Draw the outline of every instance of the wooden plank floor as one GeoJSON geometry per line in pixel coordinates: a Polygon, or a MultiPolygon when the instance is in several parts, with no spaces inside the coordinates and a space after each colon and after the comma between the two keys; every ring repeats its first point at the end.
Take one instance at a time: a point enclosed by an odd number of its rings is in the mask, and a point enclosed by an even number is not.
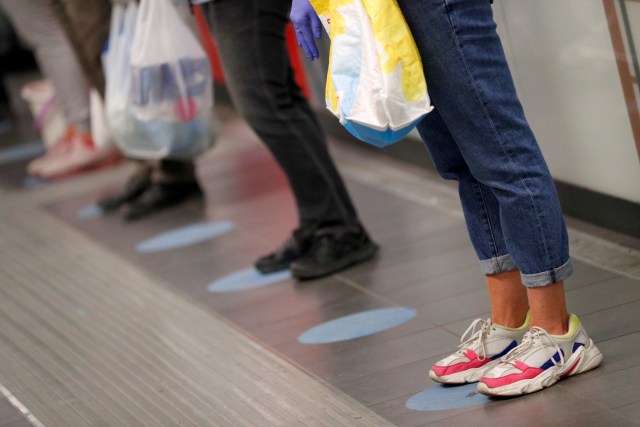
{"type": "MultiPolygon", "coordinates": [[[[231,111],[221,110],[223,127],[220,144],[199,161],[199,174],[207,195],[205,205],[194,202],[131,225],[114,216],[80,219],[76,214],[100,195],[118,189],[131,168],[124,167],[28,191],[10,189],[21,182],[15,168],[1,179],[10,190],[3,198],[4,248],[29,242],[43,247],[8,255],[2,263],[14,285],[1,284],[0,314],[4,325],[0,341],[7,356],[0,367],[0,382],[36,403],[43,389],[52,392],[48,399],[29,407],[47,425],[60,425],[68,419],[100,425],[133,425],[140,413],[159,425],[172,425],[183,418],[196,425],[217,425],[205,416],[212,411],[226,420],[240,412],[280,405],[276,421],[261,413],[253,413],[247,418],[265,416],[259,425],[302,423],[336,425],[332,417],[303,420],[297,410],[281,408],[296,397],[285,387],[280,397],[272,374],[255,385],[271,390],[266,394],[249,395],[255,406],[234,402],[219,408],[221,388],[204,365],[233,357],[235,347],[216,346],[213,337],[203,338],[219,315],[263,348],[254,345],[255,355],[243,349],[247,361],[283,364],[300,383],[301,394],[319,392],[306,382],[321,379],[337,389],[323,388],[338,402],[351,402],[342,392],[383,417],[379,418],[354,405],[371,425],[389,421],[401,426],[440,425],[518,425],[640,425],[640,395],[636,392],[640,374],[640,318],[640,255],[577,230],[570,230],[577,273],[567,284],[570,309],[578,314],[606,357],[600,369],[568,380],[543,393],[513,400],[488,400],[484,405],[447,410],[415,411],[404,406],[409,397],[433,385],[426,375],[429,365],[457,347],[459,337],[470,321],[489,312],[484,282],[468,240],[454,188],[428,173],[370,153],[334,143],[334,151],[365,225],[383,248],[378,259],[324,279],[300,283],[290,280],[262,288],[227,294],[211,294],[206,286],[214,280],[250,266],[255,258],[282,242],[295,224],[295,212],[285,179],[263,147],[231,111]],[[409,322],[377,334],[336,344],[306,345],[296,339],[302,332],[327,320],[370,309],[401,306],[417,309],[417,316],[409,322]],[[201,221],[234,221],[235,230],[217,239],[183,248],[153,254],[136,252],[135,244],[160,232],[201,221]],[[68,366],[25,337],[31,326],[48,334],[69,334],[54,350],[68,366]],[[138,338],[150,347],[130,355],[113,344],[121,334],[131,341],[136,337],[126,326],[130,322],[151,335],[138,338]],[[145,388],[126,377],[136,375],[136,366],[151,378],[163,378],[162,386],[145,388]],[[7,376],[9,367],[34,363],[40,370],[23,379],[7,376]],[[64,293],[63,288],[41,289],[37,280],[71,280],[74,291],[64,293]],[[103,257],[124,264],[125,277],[119,277],[94,257],[103,257]],[[146,305],[157,298],[158,293],[166,311],[149,315],[146,305]],[[176,402],[164,396],[166,407],[159,410],[154,399],[172,388],[176,402]],[[31,220],[39,223],[26,237],[16,231],[28,227],[31,220]],[[167,371],[179,363],[194,362],[186,371],[167,371]],[[71,267],[76,256],[79,270],[61,271],[58,263],[71,267]],[[57,238],[65,238],[64,255],[58,254],[57,238]],[[113,320],[99,309],[109,308],[119,315],[113,320]],[[315,376],[308,378],[290,366],[289,362],[315,376]],[[111,327],[103,337],[98,329],[106,321],[111,327]],[[38,258],[40,267],[34,268],[24,257],[38,258]],[[112,293],[125,288],[131,295],[115,297],[112,293]],[[97,345],[107,353],[99,357],[91,349],[97,345]],[[205,357],[207,346],[215,347],[215,356],[205,357]],[[79,398],[82,393],[94,394],[92,401],[79,398]],[[103,317],[87,319],[96,310],[103,317]],[[179,328],[192,323],[193,331],[179,328]],[[174,315],[183,323],[174,326],[174,315]],[[45,328],[44,319],[55,323],[45,328]]],[[[225,328],[226,339],[244,340],[225,328]]],[[[247,385],[260,374],[253,372],[243,378],[247,385]]],[[[310,404],[311,397],[302,395],[300,405],[310,404]]]]}

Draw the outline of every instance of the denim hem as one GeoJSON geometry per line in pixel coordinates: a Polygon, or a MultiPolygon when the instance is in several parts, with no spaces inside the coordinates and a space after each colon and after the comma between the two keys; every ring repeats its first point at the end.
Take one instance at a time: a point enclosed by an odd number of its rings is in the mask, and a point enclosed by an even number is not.
{"type": "Polygon", "coordinates": [[[518,269],[511,255],[508,254],[479,261],[481,269],[484,275],[489,275],[496,274],[508,271],[512,271],[518,269]]]}
{"type": "Polygon", "coordinates": [[[546,286],[563,281],[571,275],[574,270],[572,260],[569,258],[562,266],[543,272],[531,274],[521,274],[522,282],[527,288],[542,287],[546,286]]]}

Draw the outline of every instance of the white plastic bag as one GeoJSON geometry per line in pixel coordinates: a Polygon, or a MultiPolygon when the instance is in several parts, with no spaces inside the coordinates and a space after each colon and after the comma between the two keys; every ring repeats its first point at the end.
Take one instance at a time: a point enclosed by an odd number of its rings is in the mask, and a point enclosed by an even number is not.
{"type": "Polygon", "coordinates": [[[131,113],[131,66],[130,61],[132,44],[135,30],[138,8],[135,2],[130,2],[127,7],[118,5],[114,6],[112,12],[110,34],[107,50],[103,56],[106,79],[106,114],[111,135],[121,150],[127,155],[133,157],[146,157],[137,155],[137,150],[131,150],[132,144],[141,143],[146,145],[152,143],[142,127],[131,113]]]}
{"type": "Polygon", "coordinates": [[[141,141],[131,141],[125,152],[138,157],[153,158],[191,158],[207,150],[214,142],[212,111],[213,102],[211,69],[207,55],[195,36],[182,20],[170,0],[141,0],[131,50],[131,114],[149,137],[141,141]]]}
{"type": "Polygon", "coordinates": [[[381,147],[397,142],[414,128],[432,108],[428,94],[420,57],[411,33],[395,0],[311,0],[312,5],[320,17],[331,39],[330,62],[325,96],[328,109],[339,118],[341,124],[355,136],[366,142],[381,147]]]}

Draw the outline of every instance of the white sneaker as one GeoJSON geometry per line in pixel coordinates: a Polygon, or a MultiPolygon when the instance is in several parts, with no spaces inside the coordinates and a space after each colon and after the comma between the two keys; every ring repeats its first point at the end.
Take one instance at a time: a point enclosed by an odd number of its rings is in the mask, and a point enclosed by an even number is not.
{"type": "Polygon", "coordinates": [[[456,352],[433,365],[429,373],[430,378],[437,382],[445,384],[464,384],[478,381],[486,370],[492,368],[500,362],[500,358],[516,347],[524,335],[529,325],[529,316],[528,313],[525,322],[520,328],[514,329],[492,324],[491,320],[476,319],[463,334],[459,348],[456,352]]]}
{"type": "Polygon", "coordinates": [[[478,391],[483,394],[491,396],[516,396],[535,392],[554,384],[563,378],[588,371],[598,366],[602,360],[602,355],[593,342],[587,335],[577,316],[572,314],[569,321],[569,333],[563,336],[554,336],[549,334],[542,328],[534,327],[525,335],[521,344],[503,357],[499,364],[484,373],[478,384],[478,391]]]}

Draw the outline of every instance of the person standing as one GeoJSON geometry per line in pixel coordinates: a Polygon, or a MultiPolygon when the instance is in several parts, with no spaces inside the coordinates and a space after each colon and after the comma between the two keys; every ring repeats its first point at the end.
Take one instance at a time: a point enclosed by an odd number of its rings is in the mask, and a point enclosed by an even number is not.
{"type": "MultiPolygon", "coordinates": [[[[573,272],[566,227],[552,178],[519,101],[493,17],[490,0],[397,0],[421,55],[429,93],[435,108],[417,127],[439,172],[444,178],[458,181],[460,197],[470,237],[487,282],[492,314],[489,320],[477,319],[467,330],[457,351],[433,365],[429,373],[433,380],[447,384],[478,382],[478,391],[491,396],[512,396],[530,393],[552,385],[562,378],[588,371],[601,363],[602,355],[588,335],[575,314],[569,315],[565,300],[564,282],[573,272]]],[[[294,0],[291,15],[300,42],[311,58],[318,57],[314,39],[320,36],[321,23],[307,0],[294,0]]]]}
{"type": "MultiPolygon", "coordinates": [[[[64,18],[60,12],[61,0],[1,0],[0,5],[13,23],[18,34],[33,48],[35,56],[42,73],[51,81],[55,89],[56,97],[68,126],[64,136],[49,148],[46,155],[31,162],[27,168],[29,174],[47,178],[54,178],[113,163],[121,157],[118,151],[113,145],[97,147],[91,137],[89,87],[95,85],[97,90],[104,86],[101,67],[85,68],[84,55],[80,55],[76,49],[77,45],[90,45],[92,41],[104,44],[104,40],[96,40],[95,36],[81,39],[83,43],[73,43],[77,39],[68,32],[68,19],[64,18]]],[[[76,20],[81,21],[95,15],[100,16],[98,12],[100,2],[85,2],[90,9],[86,14],[77,14],[76,20]]],[[[100,34],[99,27],[91,28],[90,35],[100,34]]],[[[99,64],[100,47],[97,54],[99,64]]]]}
{"type": "MultiPolygon", "coordinates": [[[[131,222],[140,220],[167,209],[178,206],[191,200],[198,200],[203,198],[204,194],[197,180],[195,158],[186,159],[164,159],[156,160],[128,159],[135,163],[136,169],[128,178],[122,190],[100,197],[95,204],[106,213],[121,212],[124,221],[131,222]]],[[[130,0],[100,0],[96,3],[106,3],[111,11],[111,4],[116,5],[126,6],[130,0]]],[[[184,0],[179,6],[180,15],[187,20],[189,12],[188,4],[184,0]]],[[[55,0],[81,6],[92,6],[84,0],[55,0]]],[[[108,32],[108,25],[107,31],[102,37],[106,39],[108,32]]],[[[103,21],[108,22],[108,17],[103,21]]]]}
{"type": "Polygon", "coordinates": [[[261,272],[267,273],[290,268],[293,276],[299,279],[311,279],[328,275],[372,258],[379,248],[370,238],[360,222],[348,192],[329,153],[325,135],[308,103],[295,82],[285,42],[285,27],[288,23],[289,0],[218,0],[207,5],[213,32],[217,42],[227,86],[234,106],[269,149],[286,175],[295,198],[300,223],[291,236],[281,247],[257,260],[254,267],[261,272]]]}

